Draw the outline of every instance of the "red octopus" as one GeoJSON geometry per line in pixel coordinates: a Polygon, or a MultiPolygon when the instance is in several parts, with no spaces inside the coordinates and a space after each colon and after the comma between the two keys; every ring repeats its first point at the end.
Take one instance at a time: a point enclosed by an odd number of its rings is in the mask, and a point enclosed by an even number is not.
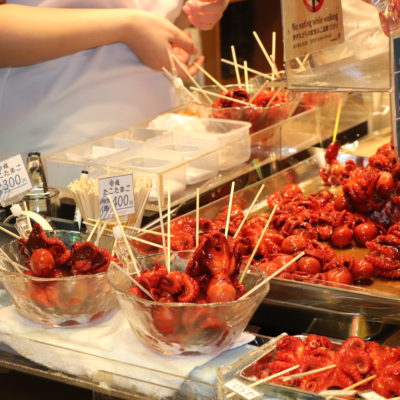
{"type": "Polygon", "coordinates": [[[71,249],[67,249],[65,245],[60,239],[48,237],[39,224],[35,224],[28,238],[20,238],[20,251],[27,258],[26,265],[29,269],[25,273],[38,277],[58,277],[82,274],[94,274],[106,271],[111,261],[111,254],[107,249],[96,246],[90,242],[81,243],[77,241],[72,244],[71,249]]]}
{"type": "Polygon", "coordinates": [[[245,376],[252,377],[259,379],[264,378],[289,368],[295,365],[300,365],[293,373],[307,372],[326,366],[332,366],[330,369],[296,379],[283,381],[281,377],[270,381],[275,383],[299,387],[304,390],[315,392],[332,389],[343,389],[368,377],[376,376],[376,379],[365,383],[360,389],[372,389],[385,397],[398,396],[400,392],[400,349],[381,345],[375,342],[366,342],[360,337],[351,337],[347,339],[340,345],[333,344],[328,338],[312,334],[304,339],[287,335],[278,341],[275,352],[267,354],[248,367],[244,372],[245,376]]]}

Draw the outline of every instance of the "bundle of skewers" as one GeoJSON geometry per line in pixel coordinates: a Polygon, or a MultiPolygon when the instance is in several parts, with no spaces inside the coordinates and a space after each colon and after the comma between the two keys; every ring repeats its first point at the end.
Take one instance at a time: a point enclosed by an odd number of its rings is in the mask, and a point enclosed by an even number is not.
{"type": "MultiPolygon", "coordinates": [[[[99,178],[95,178],[91,177],[87,174],[82,174],[80,178],[67,185],[70,190],[84,221],[97,220],[101,217],[100,216],[98,181],[99,178]]],[[[126,225],[137,228],[140,227],[149,195],[152,187],[152,181],[150,177],[142,176],[137,175],[134,180],[134,195],[135,213],[128,216],[124,219],[126,225]]],[[[114,221],[108,221],[111,223],[114,221]]]]}

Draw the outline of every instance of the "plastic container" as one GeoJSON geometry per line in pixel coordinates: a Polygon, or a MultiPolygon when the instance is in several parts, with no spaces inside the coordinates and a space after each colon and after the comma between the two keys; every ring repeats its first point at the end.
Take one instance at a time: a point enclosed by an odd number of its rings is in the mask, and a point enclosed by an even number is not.
{"type": "MultiPolygon", "coordinates": [[[[108,275],[109,281],[114,289],[122,311],[128,320],[135,335],[146,345],[153,349],[166,354],[177,355],[189,355],[213,353],[220,352],[230,347],[244,330],[256,309],[269,290],[269,284],[264,285],[248,297],[231,302],[199,304],[193,303],[161,303],[144,299],[127,292],[132,284],[126,275],[113,265],[109,267],[108,275]],[[164,324],[165,318],[169,321],[168,326],[164,324]]],[[[193,251],[183,251],[171,254],[171,270],[178,270],[183,271],[193,251]]],[[[141,269],[152,269],[156,261],[164,264],[164,254],[157,254],[144,257],[139,259],[141,269]]],[[[248,290],[264,279],[262,274],[258,271],[251,271],[246,276],[243,282],[248,290]]]]}
{"type": "MultiPolygon", "coordinates": [[[[103,316],[117,307],[117,302],[106,277],[106,272],[92,275],[80,275],[58,278],[38,278],[18,272],[6,261],[0,260],[1,265],[0,272],[0,281],[11,298],[18,312],[30,321],[52,327],[79,325],[93,321],[103,316]]],[[[1,247],[8,256],[17,263],[23,266],[26,259],[19,251],[19,240],[14,240],[1,247]]],[[[70,231],[54,231],[55,235],[59,238],[69,247],[75,240],[83,241],[83,235],[78,232],[70,231]]],[[[100,246],[111,248],[113,241],[104,237],[100,242],[100,246]]],[[[49,231],[46,235],[51,236],[49,231]]]]}
{"type": "Polygon", "coordinates": [[[129,170],[131,173],[151,177],[153,180],[152,188],[149,195],[149,201],[157,202],[159,197],[159,193],[161,193],[161,197],[166,198],[167,194],[167,185],[170,185],[171,198],[175,198],[181,194],[185,189],[186,185],[185,168],[185,163],[183,155],[178,155],[174,152],[170,151],[155,149],[150,145],[143,145],[140,149],[133,151],[127,150],[117,156],[107,158],[106,164],[112,166],[129,170]]]}
{"type": "Polygon", "coordinates": [[[175,128],[175,134],[179,137],[189,140],[188,138],[206,139],[214,144],[214,146],[219,148],[218,155],[218,170],[224,171],[246,162],[250,156],[250,137],[249,132],[251,124],[249,122],[210,118],[206,118],[193,121],[189,120],[183,123],[175,128]]]}
{"type": "Polygon", "coordinates": [[[213,178],[218,175],[218,154],[216,150],[216,144],[214,141],[206,140],[202,140],[194,138],[186,138],[173,133],[170,133],[163,136],[150,139],[147,144],[155,149],[163,151],[174,152],[186,162],[185,173],[186,184],[191,185],[213,178]]]}
{"type": "Polygon", "coordinates": [[[115,145],[123,147],[129,146],[137,144],[143,143],[149,140],[163,135],[168,132],[168,130],[162,129],[155,129],[143,127],[129,127],[114,135],[113,134],[113,138],[115,145]]]}

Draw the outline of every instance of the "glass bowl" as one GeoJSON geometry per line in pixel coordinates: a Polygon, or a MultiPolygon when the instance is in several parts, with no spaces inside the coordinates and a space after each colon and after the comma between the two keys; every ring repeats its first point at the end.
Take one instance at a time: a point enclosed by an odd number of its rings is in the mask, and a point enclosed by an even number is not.
{"type": "MultiPolygon", "coordinates": [[[[244,330],[259,305],[269,290],[269,285],[265,284],[248,297],[231,302],[199,304],[193,303],[169,303],[157,302],[141,298],[127,291],[133,286],[128,277],[111,263],[108,272],[108,278],[115,292],[122,311],[128,320],[132,330],[143,343],[153,349],[165,354],[176,355],[210,354],[218,353],[231,347],[244,330]]],[[[187,263],[194,252],[189,250],[171,253],[171,271],[175,270],[184,271],[187,263]]],[[[243,282],[248,291],[265,278],[261,271],[252,270],[247,273],[243,282]]],[[[155,254],[139,258],[139,263],[142,269],[151,269],[156,262],[164,264],[164,254],[155,254]]]]}
{"type": "MultiPolygon", "coordinates": [[[[78,325],[94,321],[117,308],[118,304],[107,279],[106,272],[89,275],[80,275],[57,278],[40,278],[27,275],[16,271],[14,266],[0,258],[0,281],[11,298],[18,312],[30,321],[52,327],[78,325]]],[[[68,248],[76,240],[83,241],[85,236],[78,232],[58,230],[53,232],[45,232],[49,236],[55,236],[61,239],[68,248]]],[[[1,247],[13,261],[23,266],[26,259],[19,251],[19,240],[14,240],[1,247]]],[[[112,245],[112,238],[102,237],[98,246],[110,249],[112,245]]]]}
{"type": "MultiPolygon", "coordinates": [[[[197,92],[193,93],[198,102],[193,102],[188,106],[194,112],[204,118],[215,118],[237,120],[249,122],[251,123],[250,133],[253,133],[279,122],[292,116],[293,113],[297,107],[300,97],[297,93],[286,90],[286,101],[272,106],[266,107],[238,105],[237,107],[215,107],[210,104],[204,94],[197,92]]],[[[222,89],[215,85],[203,86],[203,88],[208,91],[220,94],[222,89]]],[[[259,85],[254,83],[249,86],[250,99],[258,91],[259,85]]],[[[228,90],[238,88],[234,85],[225,85],[228,90]]],[[[213,103],[217,97],[212,97],[213,103]]]]}

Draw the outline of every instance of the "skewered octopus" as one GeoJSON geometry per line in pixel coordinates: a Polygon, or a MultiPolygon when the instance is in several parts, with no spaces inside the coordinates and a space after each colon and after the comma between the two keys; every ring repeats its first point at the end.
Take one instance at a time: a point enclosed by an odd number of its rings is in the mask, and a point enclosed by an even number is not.
{"type": "Polygon", "coordinates": [[[107,249],[96,246],[90,242],[84,243],[77,241],[72,244],[71,249],[68,249],[60,239],[48,237],[39,224],[34,224],[28,239],[20,238],[20,251],[27,259],[25,263],[29,269],[24,273],[38,277],[50,277],[55,278],[83,274],[94,274],[106,271],[111,261],[111,254],[107,249]]]}
{"type": "Polygon", "coordinates": [[[350,174],[357,166],[353,160],[346,160],[344,165],[340,164],[340,163],[337,159],[340,147],[340,143],[337,139],[336,141],[329,144],[326,150],[325,155],[325,160],[328,165],[328,167],[320,169],[319,173],[321,178],[325,184],[331,186],[335,186],[343,184],[349,179],[350,174]]]}
{"type": "MultiPolygon", "coordinates": [[[[152,296],[157,302],[169,303],[173,302],[205,304],[210,303],[219,303],[233,301],[242,296],[246,291],[243,285],[237,281],[238,266],[234,252],[225,236],[219,232],[213,232],[203,236],[199,246],[194,252],[186,267],[185,272],[176,271],[168,272],[166,267],[156,263],[151,271],[147,270],[142,271],[140,275],[135,278],[152,296]]],[[[151,311],[155,328],[160,332],[170,336],[171,340],[179,342],[179,335],[185,335],[188,329],[194,329],[194,336],[196,328],[200,331],[209,330],[211,335],[220,335],[222,340],[229,330],[222,318],[216,318],[215,314],[205,307],[183,309],[166,307],[158,305],[151,311]]],[[[149,299],[147,295],[139,288],[135,286],[128,290],[132,294],[144,298],[149,299]]]]}
{"type": "Polygon", "coordinates": [[[360,337],[349,337],[340,345],[336,345],[325,337],[312,334],[303,339],[292,336],[284,336],[277,342],[275,352],[265,355],[243,371],[244,376],[261,379],[296,365],[300,365],[297,369],[271,381],[275,383],[296,386],[304,390],[315,392],[332,389],[343,389],[368,377],[376,375],[376,379],[358,387],[363,390],[371,388],[385,397],[398,396],[400,392],[400,347],[395,348],[380,345],[376,342],[366,342],[360,337]],[[284,382],[282,378],[291,374],[296,374],[312,370],[331,365],[331,369],[284,382]]]}

